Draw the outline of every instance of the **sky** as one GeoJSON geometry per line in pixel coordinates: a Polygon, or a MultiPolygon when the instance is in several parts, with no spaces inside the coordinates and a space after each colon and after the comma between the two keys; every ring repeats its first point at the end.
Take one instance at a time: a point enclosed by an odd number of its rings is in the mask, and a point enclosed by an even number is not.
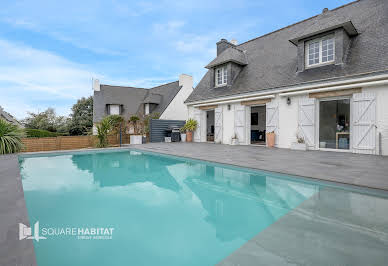
{"type": "Polygon", "coordinates": [[[331,9],[350,2],[349,0],[274,0],[270,1],[258,0],[254,1],[244,0],[188,0],[170,1],[78,0],[55,1],[49,0],[3,0],[0,12],[0,106],[21,120],[30,112],[40,112],[52,106],[59,115],[68,115],[71,111],[71,106],[80,98],[92,95],[92,78],[99,79],[102,84],[133,86],[147,88],[177,80],[180,73],[192,75],[194,79],[194,85],[198,83],[207,70],[203,67],[216,56],[216,42],[222,38],[235,39],[241,43],[320,13],[324,7],[331,9]]]}

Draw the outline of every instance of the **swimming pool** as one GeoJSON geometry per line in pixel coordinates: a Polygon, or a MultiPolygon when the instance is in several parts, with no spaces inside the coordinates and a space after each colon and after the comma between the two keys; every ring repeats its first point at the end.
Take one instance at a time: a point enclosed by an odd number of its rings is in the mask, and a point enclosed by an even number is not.
{"type": "MultiPolygon", "coordinates": [[[[384,261],[388,256],[383,253],[388,237],[387,199],[383,197],[345,189],[318,182],[310,182],[289,176],[170,156],[133,150],[30,156],[20,157],[21,175],[30,224],[39,223],[40,236],[47,238],[33,241],[38,266],[57,265],[212,265],[222,262],[235,261],[255,243],[265,240],[263,244],[268,252],[280,243],[290,239],[291,231],[299,229],[292,223],[300,224],[296,219],[302,219],[301,223],[315,220],[329,224],[338,223],[347,230],[350,226],[353,233],[341,237],[351,237],[356,244],[360,233],[368,227],[367,237],[373,245],[376,262],[384,261]],[[357,203],[359,208],[357,215],[349,215],[347,207],[355,209],[357,203]],[[333,201],[333,210],[326,206],[327,199],[333,201]]],[[[279,246],[282,256],[301,256],[295,251],[290,255],[279,246]]],[[[365,244],[365,236],[361,235],[360,242],[365,244]]],[[[287,242],[287,246],[298,244],[287,242]]],[[[315,234],[311,239],[318,239],[315,234]]]]}

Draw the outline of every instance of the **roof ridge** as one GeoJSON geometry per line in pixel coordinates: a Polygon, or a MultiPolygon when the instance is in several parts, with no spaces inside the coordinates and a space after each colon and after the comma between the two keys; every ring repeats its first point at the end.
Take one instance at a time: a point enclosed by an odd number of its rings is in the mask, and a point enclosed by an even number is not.
{"type": "Polygon", "coordinates": [[[129,88],[136,89],[140,89],[144,90],[148,88],[145,88],[136,87],[128,86],[115,85],[105,84],[100,84],[100,86],[107,86],[114,87],[129,88]]]}
{"type": "Polygon", "coordinates": [[[155,88],[156,88],[167,85],[177,82],[179,82],[179,80],[175,80],[177,81],[174,81],[163,84],[153,87],[149,88],[151,90],[155,88]]]}
{"type": "MultiPolygon", "coordinates": [[[[323,13],[319,13],[319,14],[313,16],[300,21],[289,25],[271,32],[265,34],[254,38],[237,45],[238,46],[240,46],[249,42],[265,37],[269,35],[273,34],[291,27],[307,21],[317,17],[323,13]]],[[[335,8],[328,11],[334,11],[340,9],[353,4],[360,2],[362,0],[356,0],[351,2],[335,8]]]]}

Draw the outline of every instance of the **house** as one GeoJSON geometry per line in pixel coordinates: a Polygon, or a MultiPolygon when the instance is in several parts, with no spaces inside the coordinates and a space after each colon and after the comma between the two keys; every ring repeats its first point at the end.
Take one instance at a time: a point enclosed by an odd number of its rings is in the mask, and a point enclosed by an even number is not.
{"type": "Polygon", "coordinates": [[[93,88],[94,92],[93,98],[94,102],[93,107],[93,131],[96,135],[96,123],[100,122],[103,117],[114,114],[122,115],[126,121],[133,115],[142,116],[154,113],[160,113],[160,119],[173,120],[186,120],[188,115],[188,111],[184,101],[190,94],[193,90],[193,80],[191,76],[185,74],[181,74],[178,81],[173,82],[154,87],[149,89],[141,88],[117,86],[106,85],[100,84],[98,80],[94,80],[93,88]]]}
{"type": "Polygon", "coordinates": [[[343,151],[358,153],[388,155],[388,0],[359,0],[332,10],[325,8],[322,13],[302,21],[240,44],[222,39],[217,44],[217,57],[206,66],[208,71],[185,102],[189,109],[189,116],[197,120],[199,125],[194,135],[194,141],[200,142],[213,141],[229,145],[234,134],[241,145],[265,145],[267,132],[276,132],[275,146],[281,148],[290,148],[297,140],[297,136],[303,139],[311,150],[343,151]]]}
{"type": "Polygon", "coordinates": [[[18,126],[18,127],[23,128],[25,127],[17,120],[17,119],[7,112],[0,106],[0,119],[2,119],[8,122],[18,126]]]}

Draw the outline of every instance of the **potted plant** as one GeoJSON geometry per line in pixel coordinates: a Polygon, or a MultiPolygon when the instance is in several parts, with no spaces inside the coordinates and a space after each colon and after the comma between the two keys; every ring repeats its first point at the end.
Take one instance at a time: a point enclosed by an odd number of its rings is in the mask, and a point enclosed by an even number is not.
{"type": "Polygon", "coordinates": [[[306,144],[303,136],[298,135],[296,136],[297,142],[292,143],[291,148],[291,149],[295,150],[299,150],[306,151],[307,149],[307,144],[306,144]]]}
{"type": "Polygon", "coordinates": [[[130,117],[129,121],[132,126],[133,126],[134,133],[135,134],[130,136],[130,144],[142,144],[143,135],[139,132],[140,129],[139,124],[140,119],[138,116],[134,115],[130,117]]]}
{"type": "Polygon", "coordinates": [[[267,132],[266,135],[266,141],[267,147],[274,147],[275,145],[275,132],[273,131],[269,132],[267,132]]]}
{"type": "Polygon", "coordinates": [[[180,130],[181,134],[180,132],[181,140],[182,142],[186,142],[186,130],[184,125],[180,130]]]}
{"type": "Polygon", "coordinates": [[[238,145],[239,143],[238,142],[238,138],[236,134],[236,132],[232,137],[231,141],[231,145],[238,145]]]}
{"type": "Polygon", "coordinates": [[[184,126],[184,127],[186,131],[186,141],[188,142],[192,142],[193,137],[193,131],[195,131],[197,127],[197,121],[191,118],[187,120],[185,125],[184,126]]]}

